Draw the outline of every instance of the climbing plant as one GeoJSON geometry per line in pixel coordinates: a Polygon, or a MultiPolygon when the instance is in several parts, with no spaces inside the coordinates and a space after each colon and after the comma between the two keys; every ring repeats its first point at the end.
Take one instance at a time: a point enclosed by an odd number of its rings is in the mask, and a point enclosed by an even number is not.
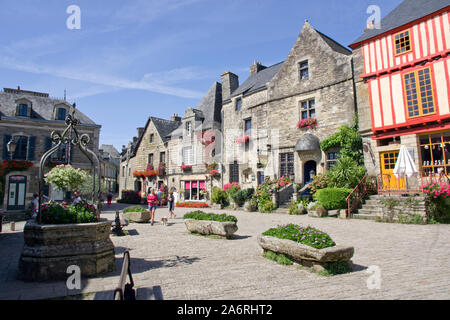
{"type": "Polygon", "coordinates": [[[358,164],[362,165],[364,161],[363,152],[363,148],[362,139],[358,127],[358,121],[355,117],[355,124],[351,127],[347,125],[341,126],[338,132],[331,136],[325,139],[321,142],[321,146],[322,150],[326,152],[328,150],[335,147],[340,149],[339,153],[340,157],[349,157],[356,160],[358,164]]]}

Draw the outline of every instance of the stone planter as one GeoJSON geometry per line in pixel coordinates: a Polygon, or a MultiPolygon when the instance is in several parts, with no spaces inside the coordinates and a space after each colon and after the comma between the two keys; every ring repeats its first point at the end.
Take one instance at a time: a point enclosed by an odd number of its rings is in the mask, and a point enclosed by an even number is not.
{"type": "Polygon", "coordinates": [[[263,249],[284,254],[292,260],[306,267],[313,268],[318,271],[320,271],[324,269],[327,263],[330,263],[343,261],[347,262],[351,266],[352,264],[351,259],[354,253],[354,248],[345,246],[335,245],[337,246],[322,249],[318,249],[290,240],[268,236],[260,235],[258,237],[258,243],[263,249]]]}
{"type": "Polygon", "coordinates": [[[34,220],[29,220],[24,227],[24,247],[19,262],[19,279],[29,281],[64,280],[68,279],[67,268],[72,265],[80,266],[82,279],[86,277],[96,276],[113,271],[115,258],[114,246],[110,238],[111,226],[113,222],[105,221],[96,223],[80,224],[54,225],[40,225],[34,220]]]}
{"type": "Polygon", "coordinates": [[[211,208],[213,209],[217,209],[219,210],[224,208],[223,204],[219,204],[213,203],[212,205],[211,203],[211,208]]]}
{"type": "Polygon", "coordinates": [[[228,238],[232,238],[233,234],[238,230],[237,224],[234,222],[222,222],[216,221],[202,220],[186,219],[185,222],[186,227],[189,232],[202,234],[203,235],[216,235],[228,238]]]}
{"type": "Polygon", "coordinates": [[[243,207],[245,212],[254,212],[256,211],[256,207],[251,204],[251,201],[247,201],[245,202],[243,207]]]}
{"type": "Polygon", "coordinates": [[[141,223],[148,223],[150,220],[150,212],[146,211],[144,212],[131,212],[123,213],[123,217],[130,222],[141,223]]]}

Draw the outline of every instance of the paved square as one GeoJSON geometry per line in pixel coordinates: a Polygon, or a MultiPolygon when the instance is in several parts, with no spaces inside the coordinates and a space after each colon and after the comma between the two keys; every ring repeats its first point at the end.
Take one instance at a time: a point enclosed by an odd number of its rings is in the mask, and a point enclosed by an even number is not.
{"type": "MultiPolygon", "coordinates": [[[[188,234],[181,216],[192,210],[176,208],[177,219],[169,220],[169,226],[164,226],[158,220],[164,216],[168,216],[166,208],[159,208],[156,214],[157,222],[153,227],[149,224],[131,224],[125,228],[131,235],[122,237],[111,237],[116,249],[116,267],[114,272],[98,278],[83,279],[81,290],[67,290],[65,282],[28,283],[17,280],[18,261],[23,245],[23,223],[16,224],[16,231],[12,233],[6,224],[0,238],[0,299],[45,299],[85,293],[97,293],[84,297],[88,299],[110,299],[118,281],[122,260],[122,254],[125,249],[130,249],[132,271],[139,298],[144,299],[291,299],[450,299],[450,225],[413,225],[391,224],[360,220],[341,220],[333,218],[316,218],[275,214],[248,213],[241,211],[219,211],[237,216],[239,229],[234,240],[213,239],[188,234]],[[279,265],[262,257],[262,251],[256,240],[257,235],[271,227],[287,223],[295,223],[313,226],[330,234],[335,242],[356,247],[354,257],[355,271],[348,274],[329,277],[323,277],[297,267],[279,265]],[[371,274],[367,273],[367,267],[374,265],[381,269],[381,289],[368,289],[367,281],[371,274]]],[[[103,212],[103,217],[114,220],[114,211],[103,212]]],[[[115,203],[111,209],[126,207],[115,203]]],[[[220,212],[206,208],[206,212],[220,212]]]]}

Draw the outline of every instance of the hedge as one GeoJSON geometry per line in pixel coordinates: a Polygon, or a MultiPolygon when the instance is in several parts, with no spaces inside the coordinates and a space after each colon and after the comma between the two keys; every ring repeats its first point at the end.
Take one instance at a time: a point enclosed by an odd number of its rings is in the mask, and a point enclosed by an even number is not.
{"type": "Polygon", "coordinates": [[[319,204],[323,205],[327,210],[343,209],[347,208],[347,203],[346,199],[353,189],[339,188],[326,188],[317,191],[315,196],[319,204]]]}

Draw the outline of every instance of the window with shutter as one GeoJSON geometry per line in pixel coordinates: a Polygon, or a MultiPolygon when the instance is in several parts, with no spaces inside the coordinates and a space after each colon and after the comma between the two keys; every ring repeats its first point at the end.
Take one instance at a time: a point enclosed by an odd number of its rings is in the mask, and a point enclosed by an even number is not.
{"type": "Polygon", "coordinates": [[[239,183],[239,164],[235,160],[234,163],[230,164],[230,183],[234,183],[233,182],[239,183]]]}

